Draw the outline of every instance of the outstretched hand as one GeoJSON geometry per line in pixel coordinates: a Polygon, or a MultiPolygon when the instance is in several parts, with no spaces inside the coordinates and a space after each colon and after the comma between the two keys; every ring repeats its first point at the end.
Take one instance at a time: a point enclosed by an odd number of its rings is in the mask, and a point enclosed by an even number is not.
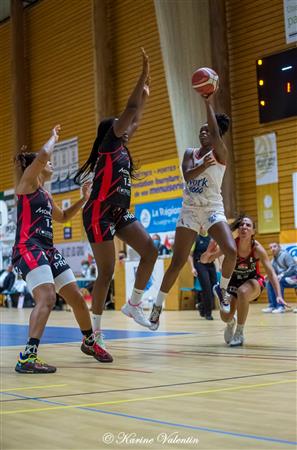
{"type": "Polygon", "coordinates": [[[59,134],[61,130],[61,126],[59,124],[55,126],[52,130],[52,136],[55,137],[55,142],[58,142],[59,138],[59,134]]]}
{"type": "Polygon", "coordinates": [[[214,165],[216,165],[216,161],[214,157],[210,155],[206,155],[204,158],[203,164],[202,164],[204,168],[205,169],[206,169],[211,166],[214,165]]]}
{"type": "Polygon", "coordinates": [[[84,200],[87,201],[88,201],[91,193],[92,183],[92,181],[86,181],[82,186],[82,195],[84,200]]]}
{"type": "Polygon", "coordinates": [[[145,51],[144,48],[141,48],[143,60],[143,75],[146,81],[146,83],[149,77],[149,73],[150,69],[149,64],[149,60],[148,56],[145,51]]]}

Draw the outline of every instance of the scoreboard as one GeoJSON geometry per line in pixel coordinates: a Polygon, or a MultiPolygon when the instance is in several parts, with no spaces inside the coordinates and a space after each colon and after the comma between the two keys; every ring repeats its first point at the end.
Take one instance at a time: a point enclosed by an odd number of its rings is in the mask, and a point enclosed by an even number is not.
{"type": "Polygon", "coordinates": [[[280,53],[271,55],[256,60],[257,75],[258,101],[260,123],[265,123],[290,117],[297,116],[297,47],[295,47],[280,53]]]}

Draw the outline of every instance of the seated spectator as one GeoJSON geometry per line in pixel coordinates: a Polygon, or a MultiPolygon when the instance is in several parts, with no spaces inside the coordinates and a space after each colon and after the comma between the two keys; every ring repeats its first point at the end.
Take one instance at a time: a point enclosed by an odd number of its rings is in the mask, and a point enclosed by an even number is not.
{"type": "MultiPolygon", "coordinates": [[[[282,297],[284,297],[284,289],[290,287],[295,287],[291,282],[297,274],[297,265],[293,257],[285,250],[281,248],[280,244],[276,243],[271,243],[269,247],[273,255],[271,262],[274,270],[278,277],[281,289],[282,297]]],[[[277,304],[275,293],[273,287],[269,281],[267,284],[268,301],[269,301],[268,307],[262,309],[262,312],[267,313],[281,313],[285,312],[285,306],[277,304]]]]}
{"type": "Polygon", "coordinates": [[[4,293],[11,290],[14,284],[16,276],[15,275],[13,271],[13,266],[11,265],[9,265],[5,271],[1,274],[2,286],[0,286],[0,293],[4,293]]]}
{"type": "Polygon", "coordinates": [[[159,235],[157,234],[155,234],[152,236],[153,242],[155,246],[158,250],[158,255],[169,255],[170,252],[165,245],[161,244],[161,239],[159,235]]]}

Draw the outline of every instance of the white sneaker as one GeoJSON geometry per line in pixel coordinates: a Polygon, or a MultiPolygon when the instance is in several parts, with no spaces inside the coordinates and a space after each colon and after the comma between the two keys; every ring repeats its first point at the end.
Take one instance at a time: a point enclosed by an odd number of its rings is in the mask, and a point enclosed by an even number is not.
{"type": "Polygon", "coordinates": [[[285,281],[290,285],[297,285],[297,277],[295,276],[291,276],[293,277],[285,277],[285,281]]]}
{"type": "Polygon", "coordinates": [[[151,323],[149,320],[144,314],[141,304],[135,305],[131,304],[129,300],[121,309],[122,312],[127,316],[133,318],[136,323],[145,327],[149,328],[151,327],[151,323]]]}
{"type": "Polygon", "coordinates": [[[272,313],[274,309],[273,307],[267,307],[261,310],[263,311],[261,312],[266,313],[272,313]]]}
{"type": "Polygon", "coordinates": [[[286,309],[285,308],[281,306],[282,307],[278,307],[274,309],[273,309],[272,313],[274,314],[285,313],[286,311],[286,309]]]}
{"type": "Polygon", "coordinates": [[[233,338],[235,330],[236,322],[236,320],[234,316],[233,319],[229,322],[226,325],[226,327],[224,331],[224,339],[227,344],[229,344],[233,338]]]}
{"type": "Polygon", "coordinates": [[[244,342],[244,338],[243,333],[236,331],[232,339],[229,344],[230,347],[242,346],[244,342]]]}
{"type": "Polygon", "coordinates": [[[297,308],[294,308],[293,311],[295,313],[297,313],[297,308]]]}

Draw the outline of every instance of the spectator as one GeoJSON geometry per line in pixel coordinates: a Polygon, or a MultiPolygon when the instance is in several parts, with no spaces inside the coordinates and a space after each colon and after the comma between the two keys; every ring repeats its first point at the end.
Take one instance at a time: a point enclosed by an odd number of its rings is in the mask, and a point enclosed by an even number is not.
{"type": "MultiPolygon", "coordinates": [[[[273,257],[271,261],[274,270],[279,280],[281,290],[282,298],[284,295],[284,289],[293,286],[290,282],[288,284],[288,278],[290,281],[293,276],[297,274],[297,265],[293,257],[286,251],[281,248],[280,244],[276,243],[271,243],[269,247],[272,253],[273,257]]],[[[267,284],[268,301],[269,301],[268,307],[262,309],[262,312],[267,313],[282,313],[286,311],[285,306],[277,303],[275,293],[273,287],[269,281],[267,284]]]]}
{"type": "Polygon", "coordinates": [[[165,245],[161,244],[161,239],[159,235],[158,234],[154,234],[152,237],[154,245],[157,249],[158,251],[158,255],[169,255],[170,252],[165,245]]]}
{"type": "Polygon", "coordinates": [[[203,264],[200,260],[201,255],[207,250],[210,240],[209,236],[205,229],[201,226],[199,234],[197,235],[195,245],[190,255],[189,260],[192,270],[194,277],[198,277],[202,290],[201,295],[201,301],[198,305],[198,309],[200,313],[201,317],[205,317],[206,320],[213,320],[212,313],[211,313],[214,306],[214,301],[213,286],[217,283],[217,279],[216,268],[214,262],[203,264]]]}
{"type": "Polygon", "coordinates": [[[13,266],[11,265],[9,265],[6,270],[6,271],[1,274],[1,277],[2,285],[0,288],[0,293],[8,291],[11,291],[15,281],[15,275],[13,271],[13,266]]]}

